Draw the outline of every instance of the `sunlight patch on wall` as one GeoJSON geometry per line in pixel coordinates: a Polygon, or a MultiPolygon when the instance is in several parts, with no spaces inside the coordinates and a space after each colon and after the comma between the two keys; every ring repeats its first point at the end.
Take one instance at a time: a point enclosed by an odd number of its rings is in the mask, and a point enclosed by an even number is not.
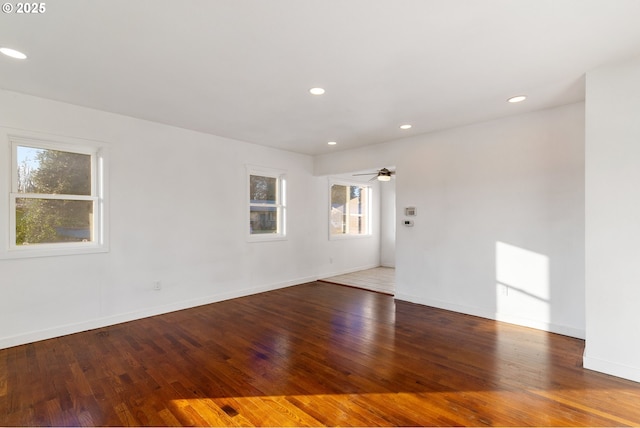
{"type": "Polygon", "coordinates": [[[499,241],[496,244],[496,308],[498,314],[511,314],[545,322],[550,322],[550,262],[548,256],[499,241]]]}

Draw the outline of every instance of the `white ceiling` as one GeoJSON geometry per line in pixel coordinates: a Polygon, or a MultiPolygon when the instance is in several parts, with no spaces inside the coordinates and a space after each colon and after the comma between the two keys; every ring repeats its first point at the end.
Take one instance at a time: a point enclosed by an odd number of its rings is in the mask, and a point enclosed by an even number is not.
{"type": "Polygon", "coordinates": [[[11,90],[307,154],[318,154],[392,140],[407,136],[584,100],[584,73],[603,64],[640,55],[640,0],[143,0],[58,0],[46,2],[46,13],[39,15],[0,14],[0,45],[20,50],[30,56],[23,62],[0,55],[0,87],[11,90]],[[528,100],[518,105],[504,102],[509,96],[527,93],[528,100]],[[324,96],[312,96],[307,91],[316,85],[327,89],[324,96]],[[406,122],[414,126],[406,132],[397,127],[406,122]],[[337,140],[338,146],[328,147],[328,140],[337,140]]]}

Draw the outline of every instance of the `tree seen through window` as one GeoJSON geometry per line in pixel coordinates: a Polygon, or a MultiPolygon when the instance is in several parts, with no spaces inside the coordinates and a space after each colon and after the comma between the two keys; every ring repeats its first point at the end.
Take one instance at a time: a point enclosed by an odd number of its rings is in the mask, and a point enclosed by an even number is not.
{"type": "Polygon", "coordinates": [[[86,242],[94,240],[92,234],[94,203],[91,199],[92,191],[92,164],[91,155],[48,149],[17,146],[17,190],[19,195],[15,198],[16,216],[16,245],[70,242],[86,242]]]}

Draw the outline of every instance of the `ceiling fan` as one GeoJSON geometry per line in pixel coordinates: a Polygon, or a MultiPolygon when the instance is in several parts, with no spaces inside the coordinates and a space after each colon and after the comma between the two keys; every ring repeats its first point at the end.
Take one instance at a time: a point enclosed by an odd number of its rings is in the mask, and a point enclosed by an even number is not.
{"type": "Polygon", "coordinates": [[[370,182],[376,179],[379,181],[389,181],[391,180],[391,176],[395,174],[395,171],[392,171],[386,168],[382,168],[376,172],[369,173],[365,173],[353,174],[353,176],[372,175],[376,175],[375,177],[371,178],[370,182]]]}

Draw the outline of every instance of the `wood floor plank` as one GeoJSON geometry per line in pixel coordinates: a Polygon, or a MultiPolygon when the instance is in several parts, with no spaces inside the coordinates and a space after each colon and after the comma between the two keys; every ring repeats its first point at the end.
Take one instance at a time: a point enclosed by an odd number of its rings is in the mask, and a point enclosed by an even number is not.
{"type": "Polygon", "coordinates": [[[581,362],[584,345],[582,340],[394,300],[391,296],[327,283],[315,282],[12,348],[0,350],[0,426],[180,426],[203,425],[234,426],[452,426],[461,425],[484,426],[640,426],[640,384],[582,369],[581,362]]]}

